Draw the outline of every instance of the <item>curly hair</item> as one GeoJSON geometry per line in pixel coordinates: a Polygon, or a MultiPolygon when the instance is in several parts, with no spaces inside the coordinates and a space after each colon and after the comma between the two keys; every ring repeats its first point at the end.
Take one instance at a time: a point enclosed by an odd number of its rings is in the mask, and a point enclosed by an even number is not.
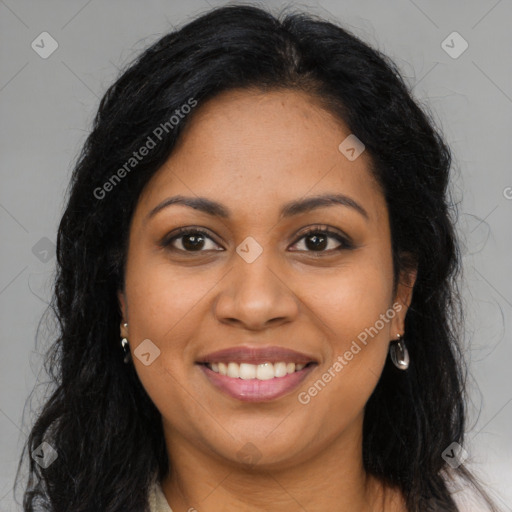
{"type": "Polygon", "coordinates": [[[383,189],[389,213],[395,280],[402,269],[418,266],[413,298],[404,323],[412,363],[407,372],[399,372],[387,361],[380,379],[365,408],[363,431],[363,458],[366,471],[403,492],[409,512],[432,510],[454,512],[458,509],[449,490],[449,480],[460,477],[479,491],[491,510],[497,510],[478,482],[463,465],[451,470],[440,455],[453,441],[463,445],[465,422],[465,382],[467,373],[459,341],[462,318],[457,281],[461,266],[448,191],[452,156],[429,113],[418,106],[395,64],[388,57],[339,26],[309,14],[291,11],[277,17],[255,6],[231,5],[211,10],[158,40],[140,54],[105,93],[72,175],[67,204],[58,229],[56,290],[50,307],[57,319],[58,332],[44,362],[53,387],[31,430],[18,466],[17,481],[23,459],[45,440],[58,451],[58,460],[44,470],[28,456],[29,472],[23,499],[24,511],[45,510],[56,512],[140,512],[146,510],[151,474],[166,475],[169,469],[160,414],[142,386],[132,365],[124,365],[119,340],[120,309],[116,293],[123,288],[128,236],[132,215],[143,188],[171,154],[195,110],[172,129],[163,130],[158,145],[113,187],[106,200],[98,192],[151,134],[192,97],[200,104],[226,90],[255,88],[262,91],[288,89],[308,92],[364,143],[372,163],[371,171],[383,189]]]}

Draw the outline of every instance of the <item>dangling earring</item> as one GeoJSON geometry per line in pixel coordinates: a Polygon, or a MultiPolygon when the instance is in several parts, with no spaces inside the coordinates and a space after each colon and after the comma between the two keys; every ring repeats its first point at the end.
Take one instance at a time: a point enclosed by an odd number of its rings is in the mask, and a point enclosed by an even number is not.
{"type": "Polygon", "coordinates": [[[396,368],[403,370],[408,370],[410,360],[408,351],[403,340],[401,340],[401,335],[397,334],[398,338],[391,343],[389,350],[391,359],[396,368]]]}
{"type": "MultiPolygon", "coordinates": [[[[130,355],[129,344],[127,338],[122,338],[121,343],[121,344],[124,354],[123,363],[128,364],[130,360],[130,355]]],[[[123,326],[127,329],[128,324],[124,322],[123,326]]]]}

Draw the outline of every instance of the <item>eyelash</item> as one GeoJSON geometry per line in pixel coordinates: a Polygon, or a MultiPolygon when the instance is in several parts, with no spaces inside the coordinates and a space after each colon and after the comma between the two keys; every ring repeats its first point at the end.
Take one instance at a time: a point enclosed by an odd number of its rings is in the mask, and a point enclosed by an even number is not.
{"type": "MultiPolygon", "coordinates": [[[[317,251],[307,250],[303,251],[301,250],[293,252],[307,252],[315,254],[320,254],[324,253],[329,254],[338,251],[353,249],[354,245],[348,237],[344,237],[337,232],[333,231],[325,226],[315,226],[307,229],[292,245],[296,245],[301,240],[312,234],[321,234],[334,239],[340,243],[340,247],[334,249],[317,251]]],[[[207,252],[203,250],[191,251],[176,248],[171,246],[174,241],[184,237],[187,235],[201,235],[211,240],[216,243],[210,235],[205,231],[199,228],[179,228],[176,234],[171,237],[166,236],[160,244],[161,247],[180,252],[189,254],[207,252]]]]}

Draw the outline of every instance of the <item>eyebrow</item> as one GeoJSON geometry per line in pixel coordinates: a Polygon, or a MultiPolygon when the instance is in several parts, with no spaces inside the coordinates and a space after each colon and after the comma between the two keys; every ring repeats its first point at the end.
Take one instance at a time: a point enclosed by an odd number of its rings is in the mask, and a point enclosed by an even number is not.
{"type": "MultiPolygon", "coordinates": [[[[369,220],[369,216],[366,210],[357,202],[353,199],[343,194],[321,194],[323,195],[310,196],[299,200],[295,200],[284,204],[280,212],[280,219],[282,219],[312,211],[316,209],[322,208],[334,205],[342,205],[354,209],[359,213],[367,220],[369,220]]],[[[172,205],[183,205],[205,213],[209,215],[225,219],[229,219],[232,216],[230,210],[220,203],[204,197],[189,197],[178,195],[164,200],[151,210],[147,216],[148,220],[162,210],[172,205]]]]}

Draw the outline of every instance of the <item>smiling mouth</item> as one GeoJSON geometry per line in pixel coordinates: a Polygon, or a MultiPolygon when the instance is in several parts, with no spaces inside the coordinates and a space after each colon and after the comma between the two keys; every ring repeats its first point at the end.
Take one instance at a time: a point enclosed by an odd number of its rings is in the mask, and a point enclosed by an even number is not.
{"type": "Polygon", "coordinates": [[[238,378],[244,380],[249,380],[253,379],[260,380],[268,380],[277,378],[281,378],[293,373],[298,372],[309,366],[316,364],[315,362],[304,363],[282,362],[266,362],[259,364],[242,363],[232,362],[216,362],[211,363],[201,363],[215,373],[232,378],[238,378]]]}
{"type": "Polygon", "coordinates": [[[207,380],[218,390],[234,399],[249,402],[268,402],[288,395],[301,384],[319,364],[312,361],[308,363],[278,362],[266,362],[257,364],[230,362],[225,363],[221,362],[214,363],[204,362],[197,363],[207,380]]]}

